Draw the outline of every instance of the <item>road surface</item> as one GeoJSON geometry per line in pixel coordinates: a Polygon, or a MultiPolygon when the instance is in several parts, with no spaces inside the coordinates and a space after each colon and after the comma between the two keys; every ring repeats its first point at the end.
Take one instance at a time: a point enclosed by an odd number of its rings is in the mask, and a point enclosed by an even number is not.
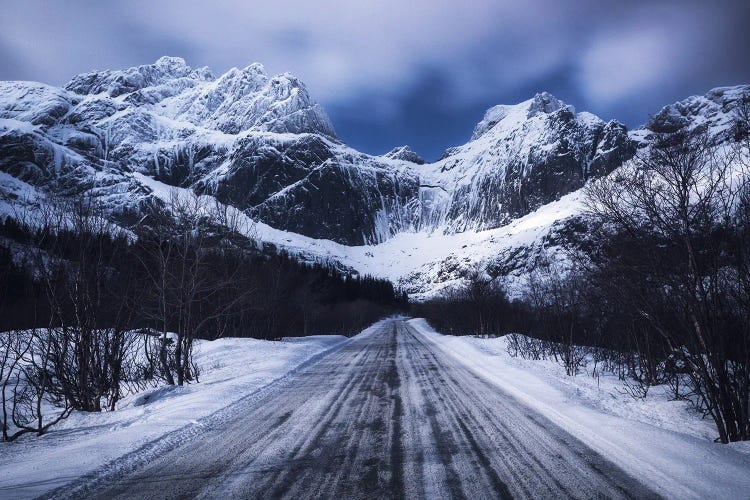
{"type": "Polygon", "coordinates": [[[391,320],[370,335],[356,339],[299,373],[291,382],[276,389],[231,420],[154,458],[147,465],[98,483],[96,489],[84,492],[88,498],[377,498],[654,498],[655,493],[570,435],[439,350],[403,320],[391,320]]]}

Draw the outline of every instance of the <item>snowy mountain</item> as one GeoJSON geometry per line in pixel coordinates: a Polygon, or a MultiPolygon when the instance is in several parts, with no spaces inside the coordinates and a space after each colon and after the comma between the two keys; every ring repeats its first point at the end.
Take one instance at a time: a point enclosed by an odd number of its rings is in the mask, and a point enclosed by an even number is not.
{"type": "Polygon", "coordinates": [[[408,146],[401,146],[393,149],[384,155],[387,158],[408,161],[420,165],[424,164],[425,160],[415,152],[408,146]]]}
{"type": "Polygon", "coordinates": [[[533,264],[542,248],[557,248],[586,227],[575,221],[582,210],[579,189],[590,179],[609,174],[632,158],[639,147],[647,147],[652,133],[686,127],[708,127],[718,143],[731,138],[733,113],[739,100],[750,95],[750,86],[720,88],[663,108],[641,129],[629,132],[623,124],[580,112],[545,92],[517,105],[499,105],[488,110],[466,144],[447,150],[439,161],[428,164],[406,145],[379,157],[353,150],[337,138],[330,120],[299,79],[287,73],[270,77],[259,63],[215,77],[208,68],[191,68],[181,58],[163,57],[153,64],[115,71],[98,71],[75,76],[62,89],[34,82],[0,82],[0,202],[5,213],[34,202],[42,193],[86,194],[100,201],[115,222],[126,227],[140,220],[144,207],[167,202],[170,187],[215,197],[255,221],[258,237],[310,260],[330,259],[360,272],[391,278],[416,295],[430,294],[461,279],[467,268],[479,264],[493,276],[519,280],[533,264]]]}
{"type": "Polygon", "coordinates": [[[406,163],[361,154],[340,143],[326,114],[310,97],[303,83],[289,73],[270,77],[259,63],[241,70],[234,68],[216,79],[207,68],[191,69],[182,59],[165,57],[152,64],[119,71],[101,71],[76,76],[62,89],[29,82],[3,82],[0,87],[0,169],[42,191],[87,192],[101,199],[116,221],[126,224],[133,222],[142,204],[154,202],[150,192],[132,173],[140,173],[171,186],[188,187],[246,211],[251,216],[282,229],[350,244],[379,242],[413,225],[404,206],[418,198],[418,178],[406,168],[406,163]]]}
{"type": "Polygon", "coordinates": [[[743,102],[747,103],[750,98],[750,84],[730,87],[720,87],[711,90],[703,96],[694,96],[664,107],[652,117],[642,130],[634,132],[634,135],[644,137],[643,132],[674,132],[684,129],[692,130],[698,128],[707,128],[710,135],[716,143],[732,140],[734,135],[738,109],[743,102]]]}
{"type": "Polygon", "coordinates": [[[625,126],[615,121],[606,123],[590,113],[575,113],[575,109],[545,92],[515,106],[502,105],[491,108],[476,127],[469,143],[448,150],[439,161],[424,169],[423,177],[431,187],[432,193],[427,197],[438,200],[430,217],[432,223],[446,228],[450,232],[490,229],[502,226],[582,187],[588,179],[609,173],[635,154],[635,143],[629,139],[625,126]]]}

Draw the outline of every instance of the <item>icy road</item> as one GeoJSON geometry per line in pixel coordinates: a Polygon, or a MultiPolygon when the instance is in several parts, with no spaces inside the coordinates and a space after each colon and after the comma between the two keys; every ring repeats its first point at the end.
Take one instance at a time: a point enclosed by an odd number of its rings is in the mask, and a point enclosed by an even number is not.
{"type": "Polygon", "coordinates": [[[543,498],[653,498],[657,494],[569,434],[441,352],[403,320],[391,320],[369,335],[359,336],[246,407],[237,417],[212,427],[158,455],[148,463],[90,484],[84,496],[98,498],[279,498],[543,498]]]}

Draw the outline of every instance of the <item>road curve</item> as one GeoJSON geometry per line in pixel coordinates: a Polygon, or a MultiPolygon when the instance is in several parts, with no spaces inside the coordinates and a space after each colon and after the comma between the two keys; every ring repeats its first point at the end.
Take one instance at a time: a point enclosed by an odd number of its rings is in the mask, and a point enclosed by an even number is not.
{"type": "Polygon", "coordinates": [[[402,320],[390,320],[372,334],[355,340],[300,372],[294,380],[252,405],[240,416],[162,454],[147,465],[113,479],[97,483],[97,489],[86,491],[87,498],[394,498],[652,498],[658,495],[587,446],[437,349],[402,320]]]}

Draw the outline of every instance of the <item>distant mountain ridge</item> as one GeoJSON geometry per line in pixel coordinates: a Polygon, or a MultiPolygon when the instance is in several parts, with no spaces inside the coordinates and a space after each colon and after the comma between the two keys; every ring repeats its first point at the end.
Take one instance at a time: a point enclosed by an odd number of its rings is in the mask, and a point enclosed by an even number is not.
{"type": "MultiPolygon", "coordinates": [[[[427,163],[406,145],[379,156],[360,153],[339,140],[325,111],[309,94],[303,82],[288,73],[271,76],[257,63],[216,76],[207,68],[190,68],[182,58],[164,57],[152,64],[121,70],[96,71],[75,76],[62,88],[31,82],[0,82],[0,200],[8,207],[32,202],[36,193],[56,192],[66,195],[85,193],[100,201],[115,222],[125,227],[138,221],[146,206],[165,203],[155,192],[153,182],[210,195],[274,229],[316,240],[330,240],[342,248],[381,244],[406,233],[457,234],[500,229],[576,192],[590,179],[609,174],[649,144],[652,133],[688,127],[708,127],[716,141],[730,140],[732,115],[738,101],[750,95],[750,86],[721,87],[662,108],[643,128],[632,131],[617,121],[606,122],[543,92],[517,105],[500,105],[489,108],[466,144],[448,149],[438,162],[427,163]]],[[[337,250],[329,257],[346,261],[347,250],[337,250]]]]}

